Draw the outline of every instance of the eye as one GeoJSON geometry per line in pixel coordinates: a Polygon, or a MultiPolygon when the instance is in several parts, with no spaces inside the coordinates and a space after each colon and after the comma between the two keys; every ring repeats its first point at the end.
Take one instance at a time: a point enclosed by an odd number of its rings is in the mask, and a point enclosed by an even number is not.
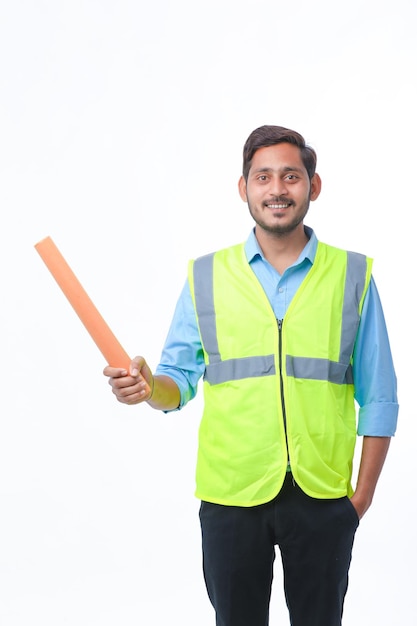
{"type": "Polygon", "coordinates": [[[287,174],[284,179],[287,183],[295,184],[296,183],[300,180],[300,176],[297,174],[287,174]]]}
{"type": "Polygon", "coordinates": [[[265,175],[259,175],[257,179],[262,182],[268,181],[267,180],[267,176],[265,175]]]}

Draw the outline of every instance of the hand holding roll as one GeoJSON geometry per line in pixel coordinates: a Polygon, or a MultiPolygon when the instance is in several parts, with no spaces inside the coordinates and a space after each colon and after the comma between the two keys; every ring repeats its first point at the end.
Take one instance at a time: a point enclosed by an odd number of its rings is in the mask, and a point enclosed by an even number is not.
{"type": "Polygon", "coordinates": [[[50,237],[47,237],[34,246],[77,314],[111,368],[116,368],[118,377],[126,376],[128,372],[133,373],[133,369],[137,369],[136,384],[142,385],[143,399],[148,399],[151,394],[151,388],[149,384],[153,381],[152,374],[147,365],[144,371],[146,378],[143,377],[137,364],[133,365],[130,358],[113,333],[103,318],[57,247],[50,237]]]}

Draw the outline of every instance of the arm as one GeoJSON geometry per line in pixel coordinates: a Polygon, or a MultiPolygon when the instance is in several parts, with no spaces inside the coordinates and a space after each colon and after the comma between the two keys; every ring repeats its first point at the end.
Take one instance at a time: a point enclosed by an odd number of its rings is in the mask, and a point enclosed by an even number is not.
{"type": "Polygon", "coordinates": [[[374,280],[372,279],[365,300],[355,350],[354,361],[355,397],[360,407],[359,413],[358,434],[363,437],[362,453],[357,481],[356,490],[351,499],[360,519],[371,505],[376,486],[389,448],[391,437],[395,434],[398,410],[396,377],[382,308],[374,280]]]}
{"type": "Polygon", "coordinates": [[[129,372],[123,369],[115,368],[108,366],[104,369],[103,374],[109,377],[109,383],[118,401],[125,404],[132,405],[147,402],[153,408],[163,410],[169,410],[177,408],[180,403],[180,392],[178,387],[174,381],[166,375],[154,376],[143,357],[138,356],[133,359],[131,363],[129,372]]]}
{"type": "Polygon", "coordinates": [[[391,438],[389,437],[378,437],[364,436],[363,441],[362,452],[357,482],[356,490],[350,499],[358,514],[361,519],[371,505],[377,482],[384,464],[389,447],[391,438]]]}

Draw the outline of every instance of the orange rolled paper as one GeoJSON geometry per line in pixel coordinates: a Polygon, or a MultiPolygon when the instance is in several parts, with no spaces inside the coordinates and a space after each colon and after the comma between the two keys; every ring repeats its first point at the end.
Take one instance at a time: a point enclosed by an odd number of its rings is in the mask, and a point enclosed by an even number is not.
{"type": "Polygon", "coordinates": [[[110,366],[124,368],[128,371],[131,359],[119,342],[97,309],[57,247],[50,237],[46,237],[34,246],[77,314],[99,349],[110,366]]]}

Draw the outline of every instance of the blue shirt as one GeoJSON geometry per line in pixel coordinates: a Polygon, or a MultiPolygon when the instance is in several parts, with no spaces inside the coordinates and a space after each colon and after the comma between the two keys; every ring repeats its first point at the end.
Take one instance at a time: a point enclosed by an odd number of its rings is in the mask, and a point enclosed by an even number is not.
{"type": "MultiPolygon", "coordinates": [[[[391,436],[395,434],[398,413],[397,390],[396,378],[383,311],[374,279],[372,278],[366,294],[355,346],[353,362],[353,375],[355,383],[355,399],[359,406],[358,425],[358,434],[370,436],[391,436]]],[[[168,376],[175,381],[179,388],[181,397],[179,409],[196,395],[199,380],[204,373],[205,365],[196,316],[187,280],[178,301],[156,373],[168,376]]],[[[314,262],[318,241],[312,229],[304,227],[309,240],[297,260],[281,274],[264,258],[253,229],[246,242],[245,251],[248,262],[265,291],[277,319],[283,319],[293,297],[314,262]]]]}

